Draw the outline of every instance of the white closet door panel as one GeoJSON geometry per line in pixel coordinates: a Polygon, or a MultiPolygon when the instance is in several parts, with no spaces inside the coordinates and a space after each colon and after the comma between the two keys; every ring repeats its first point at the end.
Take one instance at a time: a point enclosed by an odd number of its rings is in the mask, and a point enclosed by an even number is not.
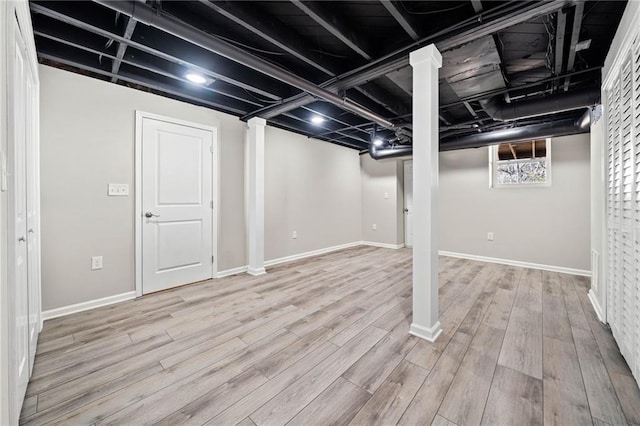
{"type": "Polygon", "coordinates": [[[607,124],[608,152],[608,244],[609,259],[608,266],[608,318],[613,332],[617,335],[621,335],[618,328],[619,322],[620,302],[620,284],[621,260],[620,214],[621,159],[620,126],[620,80],[617,79],[607,94],[608,107],[607,124]]]}
{"type": "Polygon", "coordinates": [[[631,132],[634,143],[634,171],[635,176],[634,183],[635,187],[634,196],[634,210],[635,216],[634,227],[634,246],[633,255],[635,263],[635,274],[632,298],[634,307],[634,315],[632,319],[631,325],[634,335],[633,360],[629,363],[632,371],[637,379],[640,380],[640,38],[636,38],[633,45],[632,58],[632,121],[631,132]]]}

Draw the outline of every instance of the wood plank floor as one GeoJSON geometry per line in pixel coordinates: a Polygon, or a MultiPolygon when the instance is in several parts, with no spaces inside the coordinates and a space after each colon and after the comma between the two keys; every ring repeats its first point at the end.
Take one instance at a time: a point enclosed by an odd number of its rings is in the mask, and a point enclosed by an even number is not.
{"type": "Polygon", "coordinates": [[[435,344],[408,335],[411,318],[411,251],[358,247],[275,267],[259,278],[244,274],[188,286],[45,322],[21,418],[21,424],[143,424],[272,425],[297,424],[410,425],[525,424],[598,425],[640,424],[640,392],[609,331],[598,322],[587,299],[589,279],[556,273],[440,257],[440,303],[443,332],[435,344]]]}

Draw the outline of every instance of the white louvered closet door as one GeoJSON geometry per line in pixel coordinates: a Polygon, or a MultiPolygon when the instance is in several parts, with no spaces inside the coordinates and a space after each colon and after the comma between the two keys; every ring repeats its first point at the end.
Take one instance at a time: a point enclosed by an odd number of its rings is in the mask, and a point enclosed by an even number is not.
{"type": "Polygon", "coordinates": [[[607,318],[619,348],[637,379],[640,377],[640,172],[640,47],[637,39],[622,66],[618,76],[606,93],[608,110],[607,120],[608,190],[608,275],[607,318]]]}
{"type": "Polygon", "coordinates": [[[621,217],[620,200],[621,166],[620,133],[620,80],[616,79],[611,90],[607,93],[608,109],[607,129],[608,151],[608,267],[608,292],[607,305],[608,319],[614,334],[619,335],[618,327],[620,323],[620,287],[617,283],[621,282],[620,274],[621,270],[621,246],[620,229],[621,217]]]}
{"type": "Polygon", "coordinates": [[[635,288],[633,296],[635,303],[635,317],[632,326],[635,333],[634,364],[631,368],[634,372],[636,379],[640,380],[640,38],[637,38],[632,49],[632,82],[633,88],[632,107],[632,136],[634,140],[635,156],[634,164],[635,166],[635,201],[634,205],[635,215],[634,229],[635,245],[635,288]]]}

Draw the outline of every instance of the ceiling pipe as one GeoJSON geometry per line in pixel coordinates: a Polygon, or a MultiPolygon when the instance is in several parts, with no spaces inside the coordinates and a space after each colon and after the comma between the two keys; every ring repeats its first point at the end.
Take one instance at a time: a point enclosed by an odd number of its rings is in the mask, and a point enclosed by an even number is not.
{"type": "Polygon", "coordinates": [[[502,96],[496,96],[487,101],[481,101],[481,104],[486,113],[495,120],[504,121],[508,121],[573,110],[592,106],[598,103],[601,92],[599,87],[591,87],[590,88],[582,89],[569,92],[561,92],[551,95],[523,101],[507,103],[502,96]]]}
{"type": "Polygon", "coordinates": [[[399,145],[384,147],[377,147],[372,142],[369,146],[369,154],[373,159],[378,160],[401,157],[404,156],[412,156],[412,145],[399,145]]]}
{"type": "Polygon", "coordinates": [[[552,121],[493,131],[462,136],[445,138],[440,141],[439,150],[444,151],[472,148],[476,148],[503,143],[511,143],[524,142],[539,139],[577,134],[589,132],[591,121],[591,111],[587,110],[580,118],[576,119],[572,118],[552,121]]]}
{"type": "MultiPolygon", "coordinates": [[[[476,148],[503,143],[515,143],[551,137],[556,137],[589,132],[591,123],[591,109],[588,110],[577,119],[573,118],[558,120],[512,128],[460,136],[452,136],[441,139],[439,143],[439,151],[447,151],[471,148],[476,148]]],[[[412,145],[405,145],[377,147],[372,142],[369,147],[369,154],[373,159],[378,160],[412,155],[412,145]]]]}
{"type": "Polygon", "coordinates": [[[355,103],[343,98],[304,79],[280,67],[240,49],[234,45],[188,25],[177,19],[164,14],[142,3],[130,0],[124,1],[94,0],[94,2],[128,16],[138,21],[166,32],[193,44],[278,80],[291,85],[311,95],[325,100],[341,108],[354,113],[366,119],[374,122],[387,129],[396,130],[396,125],[384,118],[355,103]]]}

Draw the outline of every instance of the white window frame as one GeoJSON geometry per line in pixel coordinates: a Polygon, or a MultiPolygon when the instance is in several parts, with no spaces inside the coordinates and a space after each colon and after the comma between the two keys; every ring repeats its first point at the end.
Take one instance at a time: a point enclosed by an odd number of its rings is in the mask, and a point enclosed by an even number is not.
{"type": "Polygon", "coordinates": [[[541,183],[533,183],[503,184],[497,183],[497,167],[498,161],[523,161],[521,160],[498,160],[498,145],[493,145],[489,146],[489,187],[498,189],[509,188],[533,188],[550,187],[552,182],[551,140],[551,138],[546,138],[546,174],[547,178],[545,182],[541,183]]]}

